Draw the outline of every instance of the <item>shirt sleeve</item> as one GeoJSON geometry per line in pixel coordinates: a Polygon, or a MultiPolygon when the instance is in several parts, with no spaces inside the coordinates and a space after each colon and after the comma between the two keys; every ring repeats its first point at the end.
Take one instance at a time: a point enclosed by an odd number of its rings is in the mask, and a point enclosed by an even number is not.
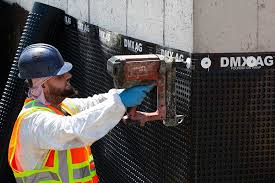
{"type": "Polygon", "coordinates": [[[21,137],[24,142],[22,143],[32,143],[39,148],[44,149],[48,149],[63,150],[71,148],[80,147],[90,145],[105,135],[113,128],[117,125],[123,116],[126,110],[117,93],[112,93],[114,94],[109,94],[105,101],[100,103],[96,105],[90,106],[89,109],[83,111],[75,115],[71,116],[63,116],[48,112],[44,111],[35,112],[27,117],[22,121],[21,130],[21,137]]]}
{"type": "Polygon", "coordinates": [[[79,111],[83,111],[95,106],[96,105],[101,103],[108,99],[110,95],[122,93],[123,89],[110,89],[108,93],[98,94],[93,95],[92,97],[82,98],[68,98],[63,101],[66,104],[70,105],[70,103],[72,103],[77,107],[79,111]]]}

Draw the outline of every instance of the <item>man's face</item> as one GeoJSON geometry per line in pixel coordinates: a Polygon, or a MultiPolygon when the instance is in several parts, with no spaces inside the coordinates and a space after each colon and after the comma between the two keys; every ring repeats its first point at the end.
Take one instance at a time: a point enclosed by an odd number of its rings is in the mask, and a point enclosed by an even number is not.
{"type": "Polygon", "coordinates": [[[52,97],[62,97],[67,98],[65,97],[70,97],[77,94],[77,90],[70,84],[70,80],[72,76],[69,72],[67,72],[62,75],[51,77],[48,81],[44,83],[44,88],[45,86],[46,93],[52,97]]]}

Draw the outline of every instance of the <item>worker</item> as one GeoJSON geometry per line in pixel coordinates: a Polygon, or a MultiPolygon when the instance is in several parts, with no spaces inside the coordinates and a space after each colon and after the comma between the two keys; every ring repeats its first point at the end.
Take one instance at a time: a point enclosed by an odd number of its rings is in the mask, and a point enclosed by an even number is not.
{"type": "Polygon", "coordinates": [[[107,93],[95,95],[87,98],[70,98],[78,93],[70,83],[72,75],[68,72],[72,69],[72,64],[64,61],[60,53],[54,46],[48,44],[38,43],[29,46],[24,49],[18,61],[19,77],[28,81],[29,87],[28,96],[14,126],[9,146],[8,159],[17,182],[20,183],[40,182],[87,183],[97,183],[98,179],[90,147],[94,142],[101,138],[117,125],[125,113],[126,108],[139,105],[153,86],[138,86],[120,91],[112,89],[107,93]]]}

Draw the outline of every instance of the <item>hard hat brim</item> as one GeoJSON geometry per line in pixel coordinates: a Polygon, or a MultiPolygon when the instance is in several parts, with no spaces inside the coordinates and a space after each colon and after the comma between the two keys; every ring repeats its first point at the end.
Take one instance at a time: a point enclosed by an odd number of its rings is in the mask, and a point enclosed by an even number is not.
{"type": "MultiPolygon", "coordinates": [[[[71,63],[69,62],[64,62],[64,65],[60,68],[58,72],[53,75],[49,75],[41,76],[42,77],[54,76],[61,75],[65,73],[70,71],[72,68],[73,67],[71,63]]],[[[28,78],[22,77],[20,73],[18,73],[18,77],[22,79],[31,79],[33,78],[28,78]]],[[[37,76],[36,78],[38,78],[37,76]]]]}
{"type": "Polygon", "coordinates": [[[61,68],[57,73],[56,75],[61,75],[65,73],[70,71],[72,68],[73,67],[71,63],[69,62],[64,62],[64,64],[61,68]]]}

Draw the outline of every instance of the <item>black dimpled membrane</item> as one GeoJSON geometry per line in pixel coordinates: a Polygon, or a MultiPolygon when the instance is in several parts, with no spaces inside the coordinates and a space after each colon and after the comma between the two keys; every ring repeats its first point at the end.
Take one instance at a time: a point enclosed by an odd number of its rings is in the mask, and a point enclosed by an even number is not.
{"type": "MultiPolygon", "coordinates": [[[[107,60],[114,55],[157,53],[172,56],[185,61],[188,57],[193,59],[190,67],[177,67],[176,91],[177,95],[177,113],[187,115],[186,121],[175,127],[166,127],[160,121],[146,124],[144,128],[137,126],[126,126],[121,123],[105,136],[92,146],[101,182],[150,182],[154,183],[165,182],[173,183],[190,182],[210,183],[217,182],[272,182],[274,178],[274,123],[272,122],[274,93],[273,74],[273,66],[265,66],[251,68],[246,65],[246,69],[240,68],[220,67],[220,57],[237,57],[246,57],[253,56],[257,59],[259,55],[264,59],[267,55],[273,58],[274,53],[193,54],[161,46],[111,32],[96,26],[84,23],[68,16],[70,24],[66,25],[65,32],[66,40],[61,47],[66,59],[74,64],[74,68],[72,72],[75,76],[72,81],[80,92],[80,96],[86,97],[96,93],[106,92],[113,87],[112,79],[108,74],[106,68],[107,60]],[[205,57],[211,60],[210,68],[205,69],[201,61],[205,57]]],[[[139,110],[150,112],[156,110],[156,95],[154,90],[145,100],[139,110]]]]}
{"type": "Polygon", "coordinates": [[[8,147],[10,138],[14,123],[23,105],[26,94],[25,95],[26,86],[23,80],[18,78],[18,60],[24,48],[31,44],[36,43],[48,43],[54,45],[61,39],[62,41],[62,36],[64,28],[63,24],[64,15],[64,11],[41,3],[34,3],[32,10],[29,14],[26,21],[21,37],[9,74],[8,78],[1,97],[0,104],[0,144],[1,148],[0,165],[0,176],[1,182],[11,183],[15,182],[13,174],[10,168],[9,168],[7,159],[8,155],[8,147]]]}

